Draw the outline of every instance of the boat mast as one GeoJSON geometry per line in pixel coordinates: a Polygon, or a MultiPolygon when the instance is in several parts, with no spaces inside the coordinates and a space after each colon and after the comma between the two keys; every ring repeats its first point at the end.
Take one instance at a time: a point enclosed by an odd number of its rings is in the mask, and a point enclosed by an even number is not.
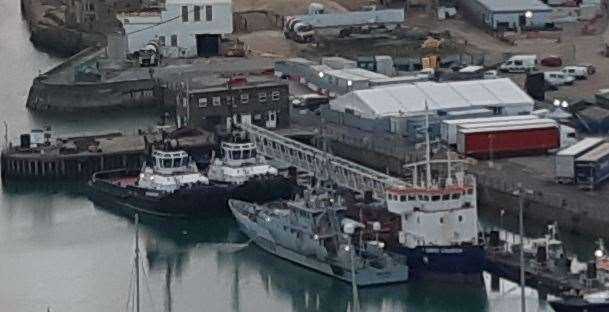
{"type": "Polygon", "coordinates": [[[431,173],[430,152],[430,145],[429,130],[430,132],[429,125],[429,112],[427,100],[425,100],[425,132],[426,154],[426,186],[427,188],[431,187],[431,173]]]}
{"type": "Polygon", "coordinates": [[[139,255],[139,216],[136,212],[135,217],[135,260],[136,282],[136,292],[135,294],[136,298],[135,302],[136,312],[140,312],[140,289],[139,262],[140,264],[139,255]]]}

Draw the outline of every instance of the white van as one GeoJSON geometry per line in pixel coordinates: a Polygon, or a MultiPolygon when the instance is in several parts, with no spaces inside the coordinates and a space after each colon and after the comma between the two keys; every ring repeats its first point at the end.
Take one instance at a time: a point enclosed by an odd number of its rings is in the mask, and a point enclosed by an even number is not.
{"type": "Polygon", "coordinates": [[[568,85],[572,85],[576,79],[573,77],[558,71],[547,71],[549,72],[544,72],[544,77],[545,81],[554,86],[568,85]]]}
{"type": "Polygon", "coordinates": [[[588,68],[584,66],[565,66],[565,67],[561,69],[561,72],[576,79],[587,79],[588,77],[588,68]]]}
{"type": "Polygon", "coordinates": [[[515,55],[510,58],[500,65],[499,70],[503,72],[528,72],[536,70],[537,63],[538,63],[536,55],[515,55]]]}

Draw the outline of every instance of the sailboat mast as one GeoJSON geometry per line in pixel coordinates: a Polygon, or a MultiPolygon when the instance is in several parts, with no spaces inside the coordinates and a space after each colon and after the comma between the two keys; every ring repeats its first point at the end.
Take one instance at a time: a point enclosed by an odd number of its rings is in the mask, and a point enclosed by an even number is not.
{"type": "Polygon", "coordinates": [[[429,112],[427,100],[425,100],[425,132],[426,154],[426,187],[431,187],[431,172],[430,151],[430,142],[429,131],[430,133],[429,124],[429,112]]]}
{"type": "Polygon", "coordinates": [[[139,249],[139,216],[136,212],[135,217],[135,260],[136,282],[136,291],[135,296],[136,296],[135,300],[136,312],[140,312],[140,270],[139,266],[140,262],[139,249]]]}

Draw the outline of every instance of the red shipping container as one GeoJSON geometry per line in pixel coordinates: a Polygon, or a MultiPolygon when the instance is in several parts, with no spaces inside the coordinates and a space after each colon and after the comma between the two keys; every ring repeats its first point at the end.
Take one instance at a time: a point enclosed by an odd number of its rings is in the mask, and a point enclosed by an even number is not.
{"type": "Polygon", "coordinates": [[[465,155],[483,158],[488,158],[492,151],[493,157],[502,156],[510,156],[527,155],[544,153],[551,149],[555,149],[560,147],[560,131],[558,126],[538,125],[533,126],[522,126],[472,129],[464,129],[458,133],[458,151],[465,155]]]}

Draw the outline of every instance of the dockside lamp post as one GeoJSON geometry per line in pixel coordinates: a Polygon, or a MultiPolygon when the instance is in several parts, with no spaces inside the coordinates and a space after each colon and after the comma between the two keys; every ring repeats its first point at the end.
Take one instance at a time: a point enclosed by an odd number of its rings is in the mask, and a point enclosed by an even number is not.
{"type": "Polygon", "coordinates": [[[355,226],[352,224],[345,224],[344,229],[345,235],[348,240],[348,244],[345,247],[345,251],[349,252],[350,256],[351,274],[351,280],[353,296],[353,303],[351,308],[351,312],[360,312],[358,293],[356,277],[355,268],[355,247],[352,241],[352,236],[355,231],[355,226]]]}
{"type": "Polygon", "coordinates": [[[520,266],[520,276],[521,298],[521,312],[526,312],[525,291],[525,272],[524,249],[524,218],[523,214],[524,204],[524,195],[534,195],[533,191],[529,189],[524,189],[521,183],[518,183],[516,191],[514,191],[514,195],[519,197],[519,240],[520,246],[519,250],[520,266]]]}

